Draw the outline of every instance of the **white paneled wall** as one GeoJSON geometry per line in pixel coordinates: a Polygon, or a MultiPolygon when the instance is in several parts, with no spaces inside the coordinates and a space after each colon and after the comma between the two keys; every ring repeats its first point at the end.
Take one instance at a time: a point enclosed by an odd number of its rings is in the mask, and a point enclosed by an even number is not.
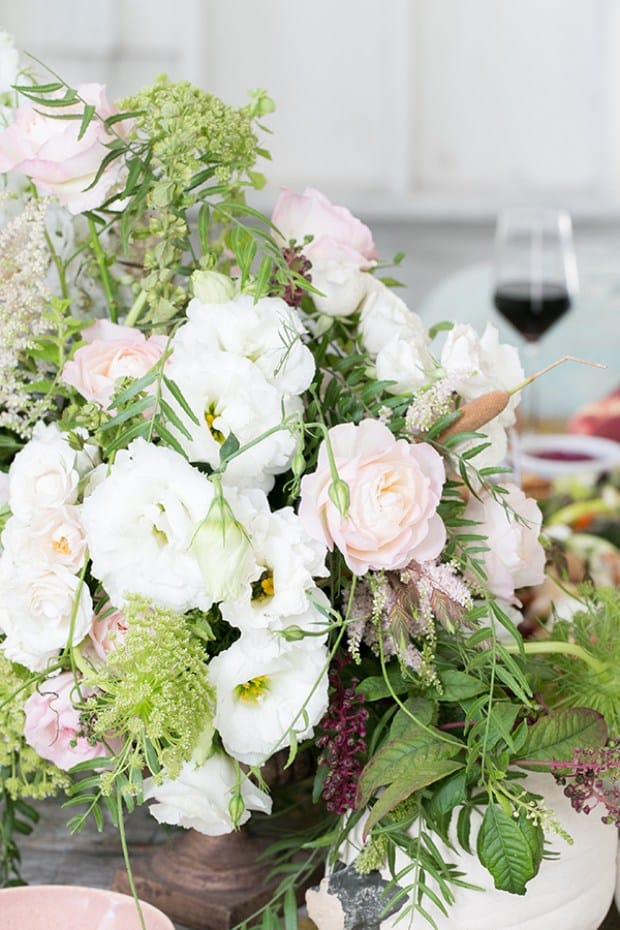
{"type": "Polygon", "coordinates": [[[187,78],[239,105],[250,87],[265,87],[277,101],[277,111],[269,122],[275,133],[268,143],[274,157],[266,200],[281,183],[298,189],[310,183],[364,213],[407,215],[422,211],[447,213],[493,211],[508,200],[549,200],[588,211],[620,210],[620,3],[615,0],[311,0],[107,0],[97,3],[80,0],[0,0],[0,25],[15,35],[18,45],[45,59],[70,82],[97,80],[107,83],[113,98],[130,92],[165,70],[172,78],[187,78]]]}

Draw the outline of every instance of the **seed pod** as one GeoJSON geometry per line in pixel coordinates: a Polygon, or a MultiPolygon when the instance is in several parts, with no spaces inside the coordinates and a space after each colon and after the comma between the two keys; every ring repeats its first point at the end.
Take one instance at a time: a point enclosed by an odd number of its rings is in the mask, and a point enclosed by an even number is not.
{"type": "Polygon", "coordinates": [[[450,437],[460,433],[475,432],[503,412],[510,400],[511,394],[505,390],[493,390],[466,403],[458,410],[460,416],[442,432],[438,438],[438,442],[443,442],[450,437]]]}

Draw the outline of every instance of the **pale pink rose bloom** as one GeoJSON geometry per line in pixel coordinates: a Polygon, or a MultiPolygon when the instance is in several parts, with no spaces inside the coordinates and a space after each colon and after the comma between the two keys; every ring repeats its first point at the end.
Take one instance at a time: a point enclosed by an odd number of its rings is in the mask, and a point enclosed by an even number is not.
{"type": "Polygon", "coordinates": [[[75,388],[86,400],[96,402],[105,408],[109,406],[117,379],[124,377],[139,378],[146,374],[161,358],[167,343],[167,336],[153,335],[147,338],[138,329],[113,323],[106,320],[99,320],[84,331],[83,338],[88,343],[78,349],[71,360],[65,364],[61,376],[64,381],[75,388]]]}
{"type": "Polygon", "coordinates": [[[377,253],[370,230],[345,207],[332,204],[324,194],[313,188],[307,188],[301,195],[283,187],[273,211],[272,220],[286,242],[292,238],[301,244],[305,236],[310,235],[314,237],[310,245],[304,248],[304,252],[311,261],[324,262],[341,256],[343,247],[347,250],[348,260],[353,261],[358,269],[366,269],[373,266],[377,253]]]}
{"type": "Polygon", "coordinates": [[[521,489],[508,481],[504,486],[508,493],[501,496],[501,500],[497,500],[488,492],[480,492],[480,499],[470,497],[464,512],[465,518],[476,522],[477,526],[467,530],[487,537],[488,550],[477,555],[482,561],[487,577],[486,587],[494,595],[507,601],[515,601],[514,589],[541,584],[544,579],[545,553],[539,539],[542,521],[542,514],[536,502],[532,498],[527,498],[521,489]]]}
{"type": "Polygon", "coordinates": [[[122,611],[112,610],[108,605],[98,614],[93,616],[93,620],[89,636],[93,651],[99,660],[105,661],[108,654],[116,649],[122,644],[128,629],[127,621],[122,611]]]}
{"type": "Polygon", "coordinates": [[[444,523],[436,512],[441,496],[445,475],[443,460],[428,443],[412,444],[403,439],[397,441],[386,426],[375,420],[365,419],[359,425],[341,424],[328,431],[340,479],[348,484],[350,500],[348,514],[343,516],[328,495],[332,481],[325,443],[320,448],[316,472],[302,479],[300,517],[312,535],[324,541],[330,549],[337,546],[351,570],[358,575],[374,570],[403,568],[413,560],[421,562],[434,559],[441,553],[446,537],[444,523]]]}
{"type": "MultiPolygon", "coordinates": [[[[20,107],[13,122],[0,133],[0,172],[15,171],[30,177],[40,193],[55,196],[73,215],[99,207],[118,178],[122,165],[121,158],[113,160],[96,183],[90,188],[108,151],[105,145],[113,139],[101,121],[116,112],[106,101],[105,86],[97,84],[84,84],[76,87],[81,99],[96,108],[96,114],[79,140],[81,119],[58,119],[45,113],[45,107],[40,105],[20,107]]],[[[57,115],[83,112],[83,103],[49,110],[51,114],[57,115]]],[[[123,133],[123,123],[115,125],[115,133],[123,133]]]]}
{"type": "Polygon", "coordinates": [[[91,744],[86,738],[77,735],[80,731],[80,711],[74,706],[73,701],[80,702],[80,697],[73,674],[69,671],[49,679],[41,684],[36,692],[27,699],[24,706],[25,715],[24,736],[26,740],[42,758],[49,760],[62,770],[68,770],[77,764],[91,759],[108,756],[109,752],[102,743],[91,744]]]}

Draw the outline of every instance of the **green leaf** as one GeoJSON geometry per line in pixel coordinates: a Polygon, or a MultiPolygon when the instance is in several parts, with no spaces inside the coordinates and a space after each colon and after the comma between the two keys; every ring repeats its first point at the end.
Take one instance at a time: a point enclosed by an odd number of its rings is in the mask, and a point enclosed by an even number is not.
{"type": "Polygon", "coordinates": [[[176,412],[169,403],[162,398],[160,398],[159,403],[160,410],[164,417],[169,422],[186,438],[191,441],[192,435],[189,431],[176,412]]]}
{"type": "Polygon", "coordinates": [[[435,710],[435,705],[432,701],[422,697],[412,697],[405,703],[405,709],[399,709],[393,719],[389,733],[388,740],[407,739],[412,730],[416,733],[420,732],[419,725],[428,726],[432,721],[435,710]]]}
{"type": "Polygon", "coordinates": [[[153,406],[154,402],[154,398],[150,395],[139,398],[129,406],[123,409],[112,418],[103,424],[99,429],[103,432],[113,429],[130,419],[136,416],[140,415],[153,406]]]}
{"type": "Polygon", "coordinates": [[[220,448],[220,464],[224,464],[233,454],[237,452],[240,447],[239,439],[232,433],[229,434],[220,448]]]}
{"type": "Polygon", "coordinates": [[[436,758],[428,761],[423,761],[408,769],[406,774],[399,775],[385,790],[376,801],[364,826],[364,837],[368,836],[369,832],[381,819],[401,802],[417,791],[429,785],[462,768],[464,764],[457,760],[442,758],[436,758]]]}
{"type": "Polygon", "coordinates": [[[466,772],[460,771],[450,777],[446,778],[438,788],[434,789],[432,797],[428,807],[433,816],[442,816],[452,812],[457,807],[463,803],[466,797],[466,772]]]}
{"type": "Polygon", "coordinates": [[[476,847],[479,860],[491,874],[497,889],[520,895],[525,894],[527,882],[535,875],[537,870],[531,846],[531,837],[524,832],[521,821],[516,819],[497,804],[492,803],[487,806],[478,834],[476,847]]]}
{"type": "Polygon", "coordinates": [[[156,425],[156,431],[161,440],[181,456],[187,460],[187,454],[177,439],[164,425],[161,421],[158,421],[156,425]]]}
{"type": "Polygon", "coordinates": [[[438,700],[445,702],[458,702],[472,698],[486,691],[487,687],[481,680],[456,669],[445,669],[439,672],[439,679],[442,685],[443,693],[438,695],[438,700]]]}
{"type": "Polygon", "coordinates": [[[386,672],[386,676],[371,676],[363,680],[357,687],[357,692],[364,696],[365,700],[369,702],[380,700],[391,696],[392,692],[398,695],[405,693],[409,689],[410,683],[403,678],[398,667],[386,672]]]}
{"type": "Polygon", "coordinates": [[[86,104],[84,110],[78,136],[78,141],[82,139],[96,112],[94,104],[86,104]]]}
{"type": "Polygon", "coordinates": [[[140,378],[135,380],[126,388],[120,392],[113,395],[111,403],[114,408],[124,405],[130,399],[140,393],[152,384],[156,379],[158,375],[158,371],[156,366],[140,378]]]}
{"type": "Polygon", "coordinates": [[[589,708],[561,708],[552,711],[529,727],[528,737],[521,751],[522,759],[517,763],[523,768],[537,770],[550,770],[550,761],[570,761],[576,748],[594,748],[604,746],[609,736],[604,718],[597,712],[589,708]]]}
{"type": "Polygon", "coordinates": [[[163,378],[164,383],[176,401],[188,417],[195,425],[200,426],[200,421],[190,406],[177,384],[172,380],[164,375],[163,378]]]}
{"type": "MultiPolygon", "coordinates": [[[[364,807],[379,788],[398,782],[400,786],[390,796],[399,795],[404,787],[411,786],[402,796],[395,800],[393,806],[421,786],[418,782],[421,772],[423,784],[427,784],[449,773],[448,770],[434,771],[433,766],[435,761],[449,759],[462,750],[463,746],[458,740],[448,737],[433,728],[419,726],[409,718],[399,729],[399,739],[388,739],[375,754],[363,770],[358,781],[356,808],[364,807]],[[430,781],[426,780],[430,775],[430,781]]],[[[388,787],[382,798],[389,791],[388,787]]]]}
{"type": "Polygon", "coordinates": [[[105,446],[107,455],[119,448],[125,448],[135,439],[139,437],[148,438],[151,428],[149,421],[146,419],[133,424],[126,430],[121,433],[105,446]]]}

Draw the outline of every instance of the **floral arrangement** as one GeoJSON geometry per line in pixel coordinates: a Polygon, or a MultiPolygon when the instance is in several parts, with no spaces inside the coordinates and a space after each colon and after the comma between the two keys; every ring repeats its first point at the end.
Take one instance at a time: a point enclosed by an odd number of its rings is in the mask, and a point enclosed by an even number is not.
{"type": "MultiPolygon", "coordinates": [[[[307,861],[294,873],[288,869],[269,909],[355,831],[364,833],[354,867],[361,874],[388,867],[386,913],[397,888],[407,888],[407,911],[432,926],[427,900],[449,909],[453,887],[468,879],[440,856],[432,839],[458,821],[458,842],[469,848],[472,810],[483,811],[475,849],[498,888],[521,895],[541,864],[546,836],[559,826],[553,810],[522,779],[530,769],[583,785],[582,769],[618,773],[618,646],[613,635],[619,600],[613,590],[575,592],[579,610],[530,642],[519,634],[523,591],[544,581],[541,509],[512,481],[504,459],[525,377],[515,348],[499,343],[496,329],[447,324],[432,331],[402,300],[365,224],[315,190],[281,192],[270,220],[246,203],[246,193],[265,183],[255,163],[268,155],[258,138],[272,101],[260,90],[239,110],[184,82],[163,78],[113,108],[99,85],[69,86],[22,70],[9,36],[1,48],[0,437],[2,491],[0,577],[0,775],[4,883],[20,879],[13,830],[28,830],[34,813],[29,801],[58,793],[76,812],[68,827],[110,816],[117,825],[142,802],[159,821],[216,835],[269,816],[279,799],[266,782],[264,764],[275,755],[288,767],[301,752],[312,756],[312,824],[277,850],[307,849],[307,861]],[[395,850],[417,865],[397,872],[395,850]]],[[[583,786],[572,797],[619,824],[617,793],[595,789],[596,802],[583,803],[583,786]]]]}

